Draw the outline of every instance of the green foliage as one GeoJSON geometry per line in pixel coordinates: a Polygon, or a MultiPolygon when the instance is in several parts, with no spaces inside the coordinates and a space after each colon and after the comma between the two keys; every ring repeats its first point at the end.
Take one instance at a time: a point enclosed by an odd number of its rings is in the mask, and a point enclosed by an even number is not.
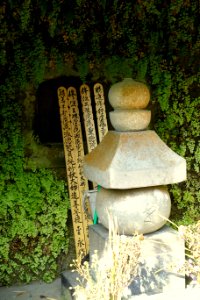
{"type": "Polygon", "coordinates": [[[30,18],[30,8],[31,0],[25,0],[21,7],[19,12],[20,12],[21,28],[22,32],[23,30],[24,32],[29,24],[30,18]]]}
{"type": "Polygon", "coordinates": [[[58,272],[58,262],[59,257],[68,251],[68,229],[66,224],[69,206],[69,201],[66,187],[64,182],[56,179],[55,175],[50,171],[42,169],[27,169],[24,147],[24,140],[22,132],[22,108],[19,102],[13,99],[17,94],[13,95],[10,91],[10,85],[5,86],[1,86],[1,121],[0,134],[1,138],[0,149],[0,197],[1,201],[0,212],[0,283],[6,285],[22,281],[27,282],[37,279],[42,279],[49,282],[54,279],[58,272]]]}
{"type": "Polygon", "coordinates": [[[165,111],[165,118],[160,119],[157,120],[156,129],[158,133],[168,144],[173,150],[185,158],[187,162],[187,171],[188,175],[187,182],[183,184],[172,186],[171,191],[173,198],[178,209],[182,210],[182,222],[187,224],[199,219],[200,215],[199,188],[200,190],[199,171],[199,141],[200,119],[200,98],[192,95],[191,91],[198,86],[198,77],[192,76],[184,79],[182,72],[178,71],[173,74],[171,89],[171,97],[174,99],[171,105],[169,105],[167,109],[161,105],[162,110],[165,111]],[[167,131],[168,128],[171,132],[167,131]]]}
{"type": "MultiPolygon", "coordinates": [[[[6,223],[6,218],[13,218],[24,224],[24,231],[31,238],[30,245],[34,245],[35,257],[32,253],[31,258],[35,265],[34,276],[36,276],[39,257],[41,261],[41,269],[46,264],[55,268],[55,264],[40,254],[44,251],[42,244],[51,231],[58,219],[61,223],[59,208],[55,209],[57,216],[52,220],[48,211],[49,220],[54,223],[42,231],[40,243],[35,247],[36,234],[42,229],[37,226],[46,220],[42,216],[40,201],[34,198],[48,199],[47,204],[52,201],[52,192],[60,181],[51,182],[48,173],[35,169],[31,171],[26,169],[24,153],[22,93],[31,85],[35,90],[49,73],[62,75],[67,74],[69,69],[79,73],[82,80],[99,79],[103,82],[114,82],[125,77],[132,77],[147,83],[151,90],[152,113],[153,117],[151,126],[174,151],[186,158],[188,177],[187,182],[171,186],[170,190],[173,202],[174,218],[180,222],[190,223],[200,218],[200,183],[199,179],[200,159],[200,144],[199,140],[200,124],[200,108],[199,55],[200,47],[199,16],[199,4],[197,0],[190,1],[186,0],[170,1],[153,0],[101,1],[84,0],[70,1],[34,1],[30,0],[16,1],[10,0],[0,3],[0,20],[1,24],[0,39],[0,73],[2,85],[0,87],[0,111],[1,115],[0,126],[1,198],[14,206],[6,217],[7,206],[3,205],[1,209],[3,215],[4,225],[8,226],[9,235],[2,235],[1,244],[4,262],[9,258],[10,267],[4,263],[1,268],[5,268],[2,274],[7,274],[7,283],[21,263],[20,258],[14,258],[14,254],[10,254],[10,249],[22,249],[28,243],[22,231],[17,227],[21,236],[14,236],[16,226],[11,227],[12,222],[6,223]],[[26,201],[33,206],[31,214],[25,204],[26,201]],[[38,221],[34,223],[34,216],[38,221]]],[[[56,249],[61,237],[50,242],[50,249],[56,249]]],[[[23,278],[30,280],[30,273],[24,273],[23,278]]],[[[28,265],[26,256],[22,255],[25,259],[24,266],[28,265]]],[[[14,253],[21,255],[21,250],[14,253]]],[[[49,257],[54,257],[53,251],[49,257]]],[[[48,275],[41,275],[47,279],[48,275]]],[[[63,201],[58,200],[61,206],[63,201]]],[[[49,273],[51,278],[52,268],[49,273]]],[[[5,227],[0,230],[6,231],[5,227]]]]}
{"type": "MultiPolygon", "coordinates": [[[[11,175],[5,182],[4,174],[1,174],[1,190],[0,195],[1,199],[0,216],[0,282],[4,284],[10,284],[13,282],[22,281],[27,282],[37,279],[41,279],[48,282],[55,278],[58,271],[58,267],[57,260],[62,253],[67,253],[68,247],[68,233],[66,223],[69,205],[68,196],[64,182],[56,180],[50,171],[40,169],[33,172],[27,171],[16,173],[13,179],[11,175]]],[[[5,166],[5,170],[9,169],[5,166]]]]}
{"type": "Polygon", "coordinates": [[[124,77],[124,75],[125,73],[127,78],[132,77],[132,68],[131,66],[133,65],[134,61],[133,59],[123,58],[120,59],[118,56],[113,56],[106,60],[105,65],[105,72],[107,75],[108,80],[113,82],[116,81],[117,77],[119,79],[124,77]]]}
{"type": "Polygon", "coordinates": [[[89,67],[88,60],[86,56],[87,55],[80,55],[78,58],[78,65],[80,77],[83,82],[87,81],[86,80],[86,77],[88,73],[89,67]]]}

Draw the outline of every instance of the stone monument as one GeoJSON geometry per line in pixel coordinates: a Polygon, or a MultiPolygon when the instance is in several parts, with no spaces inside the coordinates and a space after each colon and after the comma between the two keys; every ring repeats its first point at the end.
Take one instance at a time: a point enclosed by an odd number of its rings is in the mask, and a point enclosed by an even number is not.
{"type": "Polygon", "coordinates": [[[142,252],[142,262],[140,266],[138,277],[134,279],[130,287],[133,294],[162,292],[165,288],[170,289],[174,286],[178,288],[184,288],[184,278],[169,272],[168,266],[174,262],[184,263],[184,242],[177,236],[176,232],[165,224],[170,215],[171,201],[166,185],[186,180],[186,161],[170,149],[158,136],[154,131],[147,129],[151,119],[151,113],[147,108],[150,98],[150,92],[146,85],[127,77],[121,82],[115,84],[111,87],[108,95],[110,103],[114,109],[110,114],[110,120],[115,130],[109,131],[98,146],[92,152],[85,156],[84,163],[84,173],[87,178],[101,186],[101,190],[97,193],[96,208],[99,219],[99,224],[90,226],[90,255],[95,249],[102,253],[108,233],[108,212],[117,218],[120,234],[131,235],[136,231],[145,235],[142,252]]]}

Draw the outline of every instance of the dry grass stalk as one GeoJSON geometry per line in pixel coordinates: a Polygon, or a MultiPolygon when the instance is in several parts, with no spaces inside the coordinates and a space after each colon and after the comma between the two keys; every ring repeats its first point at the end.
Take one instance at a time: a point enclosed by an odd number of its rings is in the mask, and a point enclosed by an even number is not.
{"type": "Polygon", "coordinates": [[[109,216],[109,237],[103,254],[101,258],[99,257],[97,252],[93,254],[90,265],[87,261],[82,265],[76,260],[73,265],[81,276],[79,283],[75,288],[75,292],[74,294],[77,300],[117,300],[121,299],[123,292],[128,286],[132,280],[137,274],[138,262],[140,254],[140,246],[143,236],[136,234],[131,237],[127,237],[123,235],[118,235],[117,226],[117,222],[109,216]]]}
{"type": "Polygon", "coordinates": [[[196,223],[191,225],[185,226],[179,226],[178,230],[180,235],[185,239],[186,249],[186,256],[187,258],[184,265],[181,269],[180,271],[185,273],[186,275],[190,277],[199,284],[200,284],[200,220],[196,223]]]}
{"type": "Polygon", "coordinates": [[[163,217],[165,219],[170,223],[177,228],[179,234],[185,241],[185,249],[186,259],[184,264],[180,266],[171,266],[172,269],[181,274],[186,275],[192,279],[194,283],[195,282],[200,285],[200,220],[193,224],[185,226],[182,225],[178,226],[170,220],[163,217]]]}

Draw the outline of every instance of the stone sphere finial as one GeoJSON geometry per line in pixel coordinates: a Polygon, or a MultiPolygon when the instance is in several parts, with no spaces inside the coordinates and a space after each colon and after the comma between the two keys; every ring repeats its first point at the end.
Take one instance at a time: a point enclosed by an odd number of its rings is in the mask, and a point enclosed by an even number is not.
{"type": "Polygon", "coordinates": [[[150,122],[151,118],[151,113],[149,110],[145,110],[149,102],[150,98],[150,93],[148,87],[144,84],[140,82],[136,81],[131,78],[126,78],[120,82],[115,84],[110,88],[108,96],[109,97],[109,101],[111,105],[114,109],[114,111],[110,112],[110,120],[112,124],[116,131],[132,131],[143,130],[147,128],[150,122]]]}

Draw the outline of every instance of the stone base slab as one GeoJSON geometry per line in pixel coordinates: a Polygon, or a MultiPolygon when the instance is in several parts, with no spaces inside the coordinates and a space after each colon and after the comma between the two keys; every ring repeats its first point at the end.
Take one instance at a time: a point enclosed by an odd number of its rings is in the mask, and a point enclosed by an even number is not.
{"type": "Polygon", "coordinates": [[[62,300],[73,300],[77,299],[73,296],[74,291],[73,288],[78,284],[78,280],[77,282],[76,278],[81,276],[76,272],[73,272],[69,270],[70,271],[64,271],[61,275],[61,288],[62,300]]]}
{"type": "MultiPolygon", "coordinates": [[[[179,237],[177,232],[168,226],[164,226],[163,228],[156,232],[150,234],[144,235],[144,240],[142,243],[141,255],[140,259],[138,276],[134,279],[129,287],[129,291],[131,295],[139,295],[144,293],[151,294],[161,293],[175,289],[180,290],[185,290],[185,277],[175,273],[170,272],[170,266],[184,263],[185,256],[184,245],[184,241],[179,237]]],[[[90,259],[95,250],[98,250],[99,256],[102,256],[106,240],[108,239],[108,231],[102,224],[97,224],[89,226],[90,252],[90,259]]]]}
{"type": "MultiPolygon", "coordinates": [[[[152,295],[148,294],[133,295],[129,297],[128,298],[128,299],[137,300],[162,300],[177,299],[186,300],[190,299],[195,300],[199,300],[200,298],[200,287],[194,287],[192,288],[188,287],[190,288],[179,290],[178,288],[173,290],[167,291],[167,290],[162,293],[152,295]]],[[[75,300],[75,297],[73,297],[73,291],[69,290],[69,287],[75,287],[77,284],[76,278],[79,274],[77,272],[73,273],[70,271],[66,271],[61,274],[61,280],[62,294],[61,299],[64,300],[75,300]]]]}

